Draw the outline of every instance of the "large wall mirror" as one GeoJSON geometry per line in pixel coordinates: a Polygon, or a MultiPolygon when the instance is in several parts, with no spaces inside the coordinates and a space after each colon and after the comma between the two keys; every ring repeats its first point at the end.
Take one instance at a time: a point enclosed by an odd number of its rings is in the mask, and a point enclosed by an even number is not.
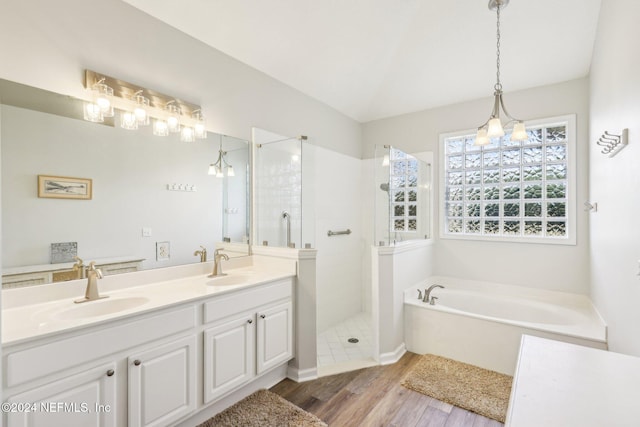
{"type": "Polygon", "coordinates": [[[194,253],[205,246],[211,259],[214,249],[226,246],[231,255],[247,255],[249,230],[249,143],[245,140],[209,132],[207,139],[183,143],[177,134],[166,137],[154,136],[149,126],[133,131],[114,126],[87,122],[82,119],[82,101],[65,96],[0,79],[0,136],[2,167],[2,253],[3,287],[15,287],[77,278],[67,257],[74,253],[86,263],[94,260],[110,274],[200,262],[202,258],[194,253]],[[210,166],[221,156],[233,169],[233,177],[224,170],[221,176],[209,174],[210,166]],[[84,193],[87,184],[92,186],[90,196],[84,193]]]}

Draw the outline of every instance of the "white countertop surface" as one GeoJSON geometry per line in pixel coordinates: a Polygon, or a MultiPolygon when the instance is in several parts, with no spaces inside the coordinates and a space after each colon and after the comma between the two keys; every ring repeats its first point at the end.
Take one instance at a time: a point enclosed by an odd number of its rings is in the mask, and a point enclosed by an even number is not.
{"type": "Polygon", "coordinates": [[[178,304],[236,291],[280,279],[295,276],[296,272],[295,262],[256,261],[256,257],[246,257],[241,260],[232,259],[225,270],[227,277],[235,276],[241,279],[238,283],[217,285],[216,279],[208,278],[212,263],[204,263],[110,276],[97,281],[101,296],[109,296],[109,298],[77,304],[73,301],[83,298],[87,279],[31,287],[3,290],[2,329],[2,345],[16,344],[29,339],[38,338],[69,331],[169,307],[178,304]],[[100,303],[126,298],[143,298],[149,300],[140,305],[117,312],[72,319],[60,314],[78,308],[84,309],[90,305],[97,307],[100,303]]]}
{"type": "Polygon", "coordinates": [[[608,426],[623,427],[640,427],[640,358],[527,335],[523,335],[517,368],[514,378],[509,407],[505,426],[512,427],[602,427],[608,426]]]}

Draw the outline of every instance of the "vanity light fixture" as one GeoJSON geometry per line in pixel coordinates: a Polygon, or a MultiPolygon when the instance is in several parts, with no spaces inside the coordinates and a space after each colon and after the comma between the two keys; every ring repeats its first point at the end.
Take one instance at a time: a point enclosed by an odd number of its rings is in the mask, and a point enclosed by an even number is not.
{"type": "Polygon", "coordinates": [[[497,68],[496,77],[496,83],[494,86],[494,104],[492,112],[488,120],[482,125],[478,129],[474,145],[488,145],[491,139],[504,136],[506,127],[513,125],[511,136],[511,140],[516,141],[528,140],[528,135],[525,128],[524,122],[511,116],[507,111],[504,105],[502,86],[500,80],[500,42],[501,38],[500,27],[500,13],[508,4],[510,0],[490,0],[488,6],[491,11],[495,10],[497,17],[497,29],[496,33],[497,37],[496,50],[497,55],[496,64],[497,68]],[[500,109],[508,120],[503,126],[500,118],[500,109]]]}
{"type": "Polygon", "coordinates": [[[113,117],[116,110],[120,116],[119,124],[122,128],[133,130],[153,123],[153,134],[159,136],[167,136],[171,133],[180,133],[181,141],[192,142],[198,139],[205,139],[207,135],[205,120],[200,106],[188,103],[149,89],[145,89],[133,84],[89,70],[85,70],[85,87],[89,92],[88,100],[84,106],[84,118],[89,121],[96,122],[104,122],[106,117],[113,117]]]}
{"type": "Polygon", "coordinates": [[[220,135],[220,142],[219,147],[218,158],[216,162],[209,165],[208,174],[210,175],[214,175],[218,178],[224,177],[224,169],[226,166],[226,172],[228,177],[236,176],[232,166],[226,161],[225,157],[227,152],[222,150],[222,135],[220,135]]]}

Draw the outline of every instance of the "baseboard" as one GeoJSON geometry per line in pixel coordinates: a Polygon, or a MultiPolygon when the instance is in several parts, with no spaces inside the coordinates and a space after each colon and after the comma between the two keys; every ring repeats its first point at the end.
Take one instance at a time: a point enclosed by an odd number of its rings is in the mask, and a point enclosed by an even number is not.
{"type": "Polygon", "coordinates": [[[404,341],[392,352],[384,353],[379,354],[379,361],[380,365],[386,365],[395,363],[407,352],[406,347],[404,341]]]}
{"type": "Polygon", "coordinates": [[[313,380],[318,378],[318,372],[317,367],[300,370],[300,369],[289,366],[287,370],[287,377],[292,380],[299,383],[308,381],[313,380]]]}

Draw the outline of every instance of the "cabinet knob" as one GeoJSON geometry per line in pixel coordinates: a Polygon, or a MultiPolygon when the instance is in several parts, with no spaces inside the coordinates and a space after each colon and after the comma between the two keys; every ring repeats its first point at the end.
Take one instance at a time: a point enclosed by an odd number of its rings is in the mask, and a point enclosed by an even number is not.
{"type": "Polygon", "coordinates": [[[106,374],[106,375],[110,377],[114,375],[115,371],[113,369],[109,369],[106,374]]]}
{"type": "Polygon", "coordinates": [[[261,314],[260,317],[261,318],[263,319],[267,316],[265,314],[261,314]]]}
{"type": "Polygon", "coordinates": [[[252,321],[254,320],[250,319],[246,321],[248,322],[247,323],[251,324],[254,322],[252,321]]]}
{"type": "Polygon", "coordinates": [[[137,359],[134,361],[134,365],[137,366],[139,366],[141,363],[141,361],[137,359]]]}

